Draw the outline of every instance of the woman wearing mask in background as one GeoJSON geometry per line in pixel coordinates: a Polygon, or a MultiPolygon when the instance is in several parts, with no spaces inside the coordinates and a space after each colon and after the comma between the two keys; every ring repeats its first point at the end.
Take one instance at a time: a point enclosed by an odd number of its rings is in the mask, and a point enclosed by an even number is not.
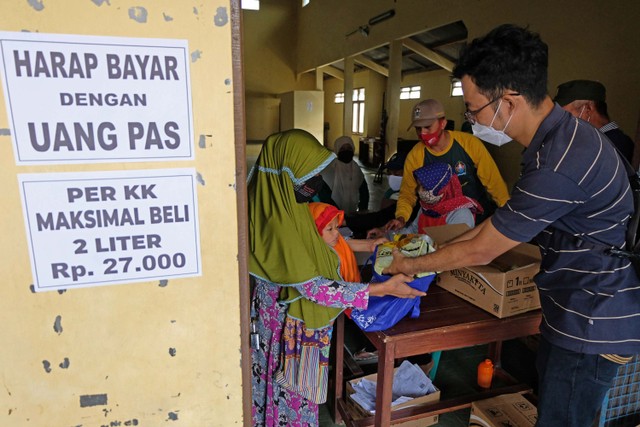
{"type": "MultiPolygon", "coordinates": [[[[365,211],[368,209],[369,197],[369,190],[363,173],[358,165],[353,159],[355,151],[355,146],[351,138],[347,136],[341,136],[334,142],[334,151],[338,157],[322,172],[322,177],[330,189],[330,197],[338,208],[348,214],[358,211],[365,211]]],[[[327,203],[332,203],[328,200],[320,200],[327,203]]]]}
{"type": "Polygon", "coordinates": [[[322,182],[319,174],[336,156],[326,149],[309,133],[301,130],[291,130],[270,136],[266,141],[248,179],[249,231],[250,254],[249,267],[253,288],[251,313],[252,375],[252,417],[254,426],[318,426],[318,405],[326,400],[329,350],[333,320],[347,307],[367,307],[369,296],[390,295],[410,298],[425,294],[415,290],[406,284],[411,278],[404,275],[395,275],[388,282],[372,284],[344,282],[339,272],[338,256],[319,235],[307,204],[317,192],[322,182]]]}

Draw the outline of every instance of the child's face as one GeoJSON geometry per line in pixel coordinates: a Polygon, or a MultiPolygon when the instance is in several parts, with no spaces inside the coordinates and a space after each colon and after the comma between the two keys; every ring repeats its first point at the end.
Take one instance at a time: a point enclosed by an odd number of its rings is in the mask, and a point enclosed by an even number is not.
{"type": "Polygon", "coordinates": [[[338,218],[336,217],[326,225],[322,232],[322,238],[329,246],[333,247],[337,244],[340,233],[339,230],[338,218]]]}

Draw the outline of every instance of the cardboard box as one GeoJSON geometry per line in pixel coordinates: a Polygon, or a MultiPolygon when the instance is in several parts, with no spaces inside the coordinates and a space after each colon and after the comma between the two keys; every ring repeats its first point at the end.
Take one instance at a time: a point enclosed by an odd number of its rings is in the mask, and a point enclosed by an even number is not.
{"type": "Polygon", "coordinates": [[[472,403],[469,426],[478,427],[500,427],[504,426],[525,427],[532,427],[536,424],[537,418],[537,410],[535,406],[520,394],[515,393],[513,394],[506,394],[483,400],[472,403]]]}
{"type": "MultiPolygon", "coordinates": [[[[489,264],[484,266],[475,266],[441,272],[436,283],[443,288],[500,318],[511,316],[539,308],[540,302],[538,291],[532,278],[538,273],[540,266],[540,255],[538,247],[523,243],[501,255],[489,264]]],[[[428,233],[436,242],[441,243],[458,236],[468,229],[466,226],[452,225],[435,227],[428,233]]]]}
{"type": "MultiPolygon", "coordinates": [[[[354,393],[353,385],[364,379],[376,382],[377,378],[377,374],[372,374],[362,377],[356,378],[347,382],[346,388],[347,398],[347,405],[354,419],[357,420],[373,416],[349,397],[354,393]]],[[[436,392],[420,397],[415,398],[411,400],[393,407],[391,411],[413,406],[420,406],[433,403],[440,400],[440,391],[436,386],[436,392]]],[[[425,427],[437,424],[439,419],[439,415],[433,415],[421,419],[394,424],[394,427],[425,427]]],[[[421,367],[427,374],[433,365],[429,364],[421,367]]]]}

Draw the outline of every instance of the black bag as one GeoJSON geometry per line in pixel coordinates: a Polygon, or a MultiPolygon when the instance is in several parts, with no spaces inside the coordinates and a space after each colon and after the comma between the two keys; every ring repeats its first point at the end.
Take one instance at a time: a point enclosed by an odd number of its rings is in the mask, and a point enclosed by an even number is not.
{"type": "Polygon", "coordinates": [[[640,177],[622,154],[618,152],[620,158],[625,166],[629,180],[630,185],[633,196],[633,201],[634,211],[628,223],[625,239],[626,244],[625,249],[611,248],[606,252],[613,256],[629,259],[633,265],[640,278],[640,177]]]}

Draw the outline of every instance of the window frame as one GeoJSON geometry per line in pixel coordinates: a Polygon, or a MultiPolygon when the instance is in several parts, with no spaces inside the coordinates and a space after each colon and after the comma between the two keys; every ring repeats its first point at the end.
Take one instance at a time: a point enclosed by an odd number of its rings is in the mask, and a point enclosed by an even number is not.
{"type": "Polygon", "coordinates": [[[400,92],[400,98],[401,100],[405,100],[420,99],[421,95],[421,86],[419,85],[412,85],[414,86],[409,86],[401,87],[400,92]]]}

